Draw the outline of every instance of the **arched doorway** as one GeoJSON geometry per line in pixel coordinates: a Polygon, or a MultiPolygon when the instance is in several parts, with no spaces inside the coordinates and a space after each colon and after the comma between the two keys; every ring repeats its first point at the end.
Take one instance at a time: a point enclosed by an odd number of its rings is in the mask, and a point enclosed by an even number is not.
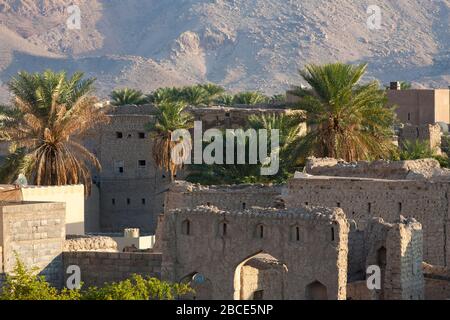
{"type": "Polygon", "coordinates": [[[212,300],[212,282],[201,273],[194,272],[183,278],[180,282],[181,283],[187,284],[195,291],[180,298],[188,301],[189,300],[212,300]]]}
{"type": "Polygon", "coordinates": [[[284,297],[284,293],[286,285],[286,277],[288,270],[287,266],[272,256],[265,253],[261,252],[245,259],[236,267],[234,279],[234,300],[282,300],[284,297]]]}
{"type": "Polygon", "coordinates": [[[305,296],[307,300],[328,300],[327,287],[318,281],[315,281],[307,285],[306,289],[305,296]]]}

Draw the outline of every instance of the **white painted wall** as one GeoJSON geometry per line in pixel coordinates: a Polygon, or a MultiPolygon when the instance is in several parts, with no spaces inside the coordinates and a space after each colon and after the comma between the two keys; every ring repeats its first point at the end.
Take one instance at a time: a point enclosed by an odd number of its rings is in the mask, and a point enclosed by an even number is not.
{"type": "Polygon", "coordinates": [[[66,205],[66,235],[84,235],[85,231],[84,204],[85,206],[84,189],[84,185],[68,185],[66,186],[29,186],[21,188],[23,201],[52,202],[64,202],[66,205]]]}

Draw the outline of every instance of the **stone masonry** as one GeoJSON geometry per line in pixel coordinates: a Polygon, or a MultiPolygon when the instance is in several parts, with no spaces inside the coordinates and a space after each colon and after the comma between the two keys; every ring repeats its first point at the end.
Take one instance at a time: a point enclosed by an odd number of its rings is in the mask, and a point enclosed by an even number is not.
{"type": "Polygon", "coordinates": [[[62,285],[62,250],[65,237],[65,203],[33,203],[21,202],[19,203],[2,203],[0,206],[0,247],[2,247],[1,268],[2,272],[7,273],[12,271],[16,265],[16,254],[21,261],[29,268],[37,268],[38,272],[46,277],[47,281],[58,287],[62,285]]]}
{"type": "Polygon", "coordinates": [[[215,207],[202,206],[192,209],[172,210],[165,214],[163,222],[159,227],[163,229],[160,247],[163,253],[161,274],[163,279],[177,282],[192,274],[200,274],[211,283],[210,296],[214,299],[241,299],[241,269],[248,261],[262,253],[269,254],[284,264],[288,270],[282,286],[283,290],[281,294],[284,299],[304,299],[314,294],[310,289],[320,286],[326,294],[326,299],[346,299],[347,261],[347,247],[348,225],[343,212],[339,209],[315,208],[298,208],[290,210],[266,209],[237,210],[220,210],[215,207]]]}

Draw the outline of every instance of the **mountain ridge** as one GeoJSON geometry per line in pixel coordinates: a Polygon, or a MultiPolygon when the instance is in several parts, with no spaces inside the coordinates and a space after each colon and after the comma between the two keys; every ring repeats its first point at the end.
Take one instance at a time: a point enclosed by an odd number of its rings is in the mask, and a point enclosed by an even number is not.
{"type": "Polygon", "coordinates": [[[38,71],[49,68],[71,72],[79,70],[97,78],[98,95],[105,97],[114,88],[127,86],[138,88],[147,92],[162,86],[178,86],[201,82],[215,82],[232,91],[245,90],[259,90],[270,94],[284,91],[292,85],[302,83],[296,71],[307,63],[322,63],[336,61],[354,63],[369,62],[368,79],[378,79],[384,83],[394,80],[407,80],[419,87],[447,87],[450,82],[450,0],[397,0],[361,0],[356,3],[350,0],[179,0],[175,1],[139,0],[74,0],[81,10],[81,30],[68,30],[66,22],[70,15],[66,10],[73,2],[69,0],[0,0],[0,102],[8,99],[4,84],[19,70],[38,71]],[[381,30],[369,30],[366,24],[368,5],[377,4],[382,11],[381,30]]]}

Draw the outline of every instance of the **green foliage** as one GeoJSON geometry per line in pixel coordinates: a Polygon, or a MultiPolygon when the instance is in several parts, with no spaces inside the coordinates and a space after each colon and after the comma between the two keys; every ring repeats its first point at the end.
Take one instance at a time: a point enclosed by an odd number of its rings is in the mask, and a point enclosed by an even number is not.
{"type": "Polygon", "coordinates": [[[145,277],[138,275],[132,275],[130,279],[110,284],[106,283],[103,287],[90,287],[85,290],[70,290],[66,288],[59,290],[53,287],[46,281],[44,276],[37,276],[35,270],[28,270],[16,255],[16,265],[12,273],[7,275],[5,283],[0,294],[0,300],[170,300],[177,299],[193,292],[193,289],[186,284],[175,284],[161,281],[155,278],[145,277]]]}
{"type": "Polygon", "coordinates": [[[221,94],[215,101],[215,103],[222,106],[228,106],[230,107],[234,105],[234,96],[229,94],[221,94]]]}
{"type": "Polygon", "coordinates": [[[358,84],[366,71],[367,65],[363,64],[358,66],[335,63],[320,66],[316,65],[308,65],[305,70],[300,71],[301,75],[311,87],[311,89],[298,88],[292,91],[301,98],[300,108],[307,111],[307,120],[310,130],[298,146],[298,153],[309,156],[341,158],[347,161],[370,160],[385,158],[390,158],[395,149],[391,139],[393,135],[393,126],[395,118],[395,114],[393,110],[386,107],[386,92],[380,89],[377,81],[362,85],[358,84]]]}
{"type": "Polygon", "coordinates": [[[11,154],[7,157],[0,170],[0,177],[3,183],[12,183],[19,173],[23,173],[34,185],[49,185],[84,184],[88,195],[90,192],[91,182],[90,171],[88,163],[99,169],[100,165],[96,157],[81,144],[81,139],[94,127],[109,120],[100,108],[95,107],[97,99],[91,95],[94,79],[82,80],[83,73],[76,73],[70,78],[63,72],[57,73],[50,71],[32,74],[21,72],[9,82],[9,88],[14,97],[12,108],[0,108],[0,140],[9,142],[11,154]]]}
{"type": "MultiPolygon", "coordinates": [[[[252,115],[248,121],[248,128],[259,129],[267,129],[269,134],[268,141],[267,150],[271,152],[270,139],[270,130],[275,129],[279,130],[280,147],[279,154],[279,170],[277,174],[272,176],[261,176],[261,170],[262,166],[260,163],[256,164],[249,164],[249,153],[250,155],[249,139],[246,138],[244,147],[246,155],[245,164],[237,164],[237,157],[236,150],[234,150],[234,164],[192,165],[188,167],[190,173],[185,180],[195,183],[200,183],[206,185],[221,184],[260,183],[283,183],[291,176],[295,169],[299,156],[296,152],[296,146],[301,139],[301,125],[302,119],[295,115],[252,115]]],[[[225,159],[227,154],[226,146],[224,146],[223,154],[225,159]]],[[[226,137],[224,133],[224,142],[226,137]]]]}
{"type": "Polygon", "coordinates": [[[259,92],[252,92],[248,91],[246,92],[242,92],[235,95],[233,101],[234,104],[251,105],[261,104],[269,102],[269,98],[259,92]]]}
{"type": "Polygon", "coordinates": [[[183,147],[184,152],[179,156],[185,159],[187,157],[190,146],[189,141],[181,141],[180,144],[178,142],[172,141],[172,134],[175,130],[188,129],[192,128],[193,124],[193,118],[189,113],[185,112],[186,104],[183,102],[174,102],[164,101],[158,105],[158,112],[156,116],[156,121],[147,125],[147,128],[151,133],[154,142],[152,150],[152,156],[157,166],[162,169],[170,173],[171,180],[172,180],[182,165],[174,163],[172,156],[172,150],[178,145],[183,147]]]}
{"type": "Polygon", "coordinates": [[[412,88],[412,86],[410,82],[402,81],[400,84],[401,91],[402,90],[408,90],[412,88]]]}
{"type": "Polygon", "coordinates": [[[115,106],[132,105],[142,105],[148,103],[148,99],[141,91],[133,89],[127,88],[123,88],[125,89],[115,90],[113,91],[110,96],[112,101],[111,100],[111,104],[115,106]]]}
{"type": "Polygon", "coordinates": [[[170,88],[161,88],[154,91],[149,97],[150,101],[156,104],[160,104],[164,102],[181,102],[193,106],[208,106],[212,104],[219,96],[225,92],[225,89],[219,86],[214,84],[209,83],[207,84],[202,84],[178,88],[174,87],[170,88]]]}
{"type": "Polygon", "coordinates": [[[72,290],[64,289],[60,291],[53,287],[46,281],[44,276],[35,275],[35,270],[28,270],[16,255],[16,265],[12,273],[7,275],[5,283],[0,294],[0,300],[78,300],[81,296],[79,290],[72,290]]]}
{"type": "Polygon", "coordinates": [[[139,275],[132,275],[131,278],[120,282],[109,284],[105,284],[102,288],[90,287],[87,291],[83,293],[82,299],[85,300],[173,300],[185,295],[193,291],[187,284],[173,284],[149,277],[145,278],[139,275]]]}
{"type": "Polygon", "coordinates": [[[19,72],[17,76],[13,77],[8,84],[9,90],[15,97],[37,109],[41,110],[42,114],[46,114],[52,106],[55,90],[58,90],[58,98],[57,103],[65,105],[67,109],[70,109],[80,97],[93,93],[95,78],[83,79],[84,75],[82,72],[76,72],[69,78],[65,72],[54,72],[48,69],[42,73],[35,73],[19,72]]]}
{"type": "Polygon", "coordinates": [[[413,140],[411,141],[404,141],[402,145],[400,150],[399,155],[400,160],[416,160],[421,159],[432,158],[436,155],[436,151],[431,149],[429,145],[425,142],[418,140],[413,140]]]}

